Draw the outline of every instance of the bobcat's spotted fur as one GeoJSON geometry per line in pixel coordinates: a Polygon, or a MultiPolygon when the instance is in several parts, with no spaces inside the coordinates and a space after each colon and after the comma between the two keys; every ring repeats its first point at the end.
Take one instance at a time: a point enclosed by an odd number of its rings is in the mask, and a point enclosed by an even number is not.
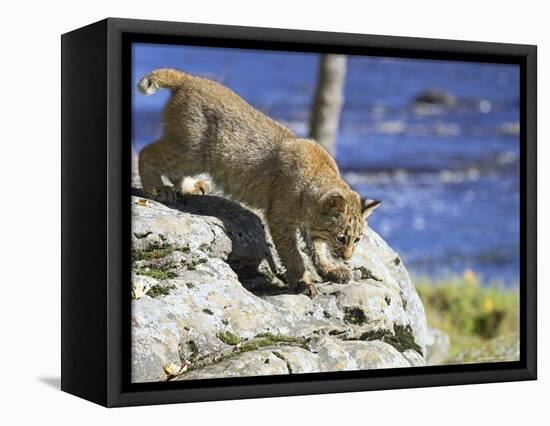
{"type": "Polygon", "coordinates": [[[187,177],[201,173],[208,173],[219,187],[232,198],[254,208],[263,210],[272,238],[291,284],[299,286],[313,296],[315,289],[298,249],[297,230],[301,230],[310,244],[309,254],[322,279],[344,283],[351,279],[351,272],[345,265],[334,265],[330,255],[343,260],[349,260],[353,254],[355,245],[364,233],[365,219],[380,202],[371,200],[362,200],[341,178],[335,161],[325,150],[312,140],[300,139],[287,128],[252,107],[231,90],[215,82],[171,69],[158,69],[140,80],[139,89],[148,96],[163,87],[172,91],[163,113],[164,129],[162,138],[143,149],[139,159],[139,170],[144,192],[162,201],[174,201],[178,192],[199,194],[208,192],[208,185],[200,180],[190,187],[187,177]],[[163,185],[162,176],[168,178],[179,190],[163,185]]]}

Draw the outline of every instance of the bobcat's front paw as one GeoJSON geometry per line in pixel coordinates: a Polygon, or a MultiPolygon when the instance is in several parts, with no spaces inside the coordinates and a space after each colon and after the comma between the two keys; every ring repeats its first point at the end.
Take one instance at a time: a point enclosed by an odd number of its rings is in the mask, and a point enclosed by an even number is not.
{"type": "Polygon", "coordinates": [[[298,289],[301,294],[304,294],[311,298],[315,297],[318,293],[318,292],[315,285],[310,281],[300,281],[298,285],[298,289]]]}
{"type": "Polygon", "coordinates": [[[290,288],[300,294],[304,294],[312,298],[318,293],[316,287],[311,278],[310,274],[307,272],[300,278],[293,277],[289,278],[290,288]]]}
{"type": "Polygon", "coordinates": [[[325,278],[330,281],[337,283],[348,283],[352,278],[352,271],[346,267],[342,266],[340,267],[332,268],[327,271],[325,278]]]}
{"type": "Polygon", "coordinates": [[[164,186],[153,189],[150,193],[154,200],[165,203],[173,203],[177,201],[180,196],[179,192],[172,187],[168,186],[164,186]]]}

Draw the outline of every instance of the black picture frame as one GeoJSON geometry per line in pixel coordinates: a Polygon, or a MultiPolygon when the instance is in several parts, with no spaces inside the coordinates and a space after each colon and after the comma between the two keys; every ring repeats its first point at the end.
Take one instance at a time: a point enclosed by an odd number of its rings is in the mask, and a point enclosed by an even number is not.
{"type": "Polygon", "coordinates": [[[537,108],[537,46],[524,45],[383,36],[137,20],[110,18],[62,35],[62,369],[61,386],[64,391],[108,407],[310,394],[526,380],[537,379],[537,200],[536,196],[537,108]],[[521,77],[520,114],[521,249],[520,260],[520,361],[512,362],[292,375],[217,379],[196,381],[131,384],[129,377],[130,306],[129,302],[130,266],[130,47],[131,42],[146,42],[295,51],[319,52],[519,64],[521,77]]]}

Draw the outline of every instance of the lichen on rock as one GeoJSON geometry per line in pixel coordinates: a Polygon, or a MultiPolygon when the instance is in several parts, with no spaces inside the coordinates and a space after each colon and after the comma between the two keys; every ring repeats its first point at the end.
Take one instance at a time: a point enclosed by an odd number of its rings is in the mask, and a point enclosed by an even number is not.
{"type": "Polygon", "coordinates": [[[418,366],[426,365],[426,321],[423,306],[400,258],[373,230],[368,228],[351,261],[353,279],[349,284],[318,283],[318,296],[311,299],[288,288],[284,281],[278,258],[260,217],[238,204],[216,196],[185,197],[176,204],[166,205],[144,198],[137,192],[132,198],[132,381],[137,382],[301,373],[418,366]]]}

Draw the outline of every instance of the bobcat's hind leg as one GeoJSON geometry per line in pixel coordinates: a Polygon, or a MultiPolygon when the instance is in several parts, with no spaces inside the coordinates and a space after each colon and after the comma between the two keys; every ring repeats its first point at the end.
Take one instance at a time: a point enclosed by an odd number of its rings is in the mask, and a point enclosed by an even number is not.
{"type": "Polygon", "coordinates": [[[162,177],[169,165],[164,161],[162,141],[157,141],[142,149],[139,155],[139,172],[144,192],[148,196],[158,201],[171,203],[176,201],[179,195],[177,190],[170,186],[164,184],[162,177]]]}

